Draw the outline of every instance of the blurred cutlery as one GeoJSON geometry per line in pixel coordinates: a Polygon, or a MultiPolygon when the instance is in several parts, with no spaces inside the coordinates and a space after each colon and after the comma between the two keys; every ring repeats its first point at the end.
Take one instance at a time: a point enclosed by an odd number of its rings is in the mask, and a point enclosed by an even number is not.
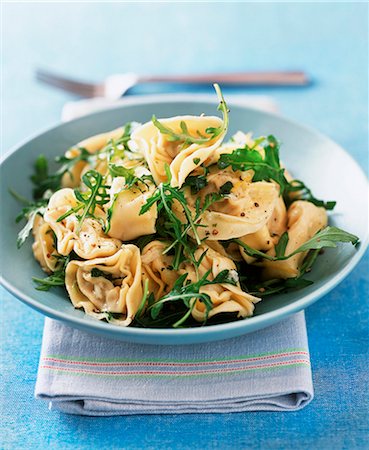
{"type": "Polygon", "coordinates": [[[117,99],[121,97],[132,87],[140,83],[165,83],[188,84],[211,84],[216,82],[222,85],[255,86],[303,86],[309,84],[310,80],[304,72],[298,71],[253,72],[226,74],[189,75],[151,76],[142,76],[130,73],[112,75],[106,78],[104,82],[98,84],[83,82],[79,81],[55,74],[43,69],[36,69],[36,79],[47,84],[82,97],[92,98],[95,97],[102,97],[110,99],[117,99]]]}

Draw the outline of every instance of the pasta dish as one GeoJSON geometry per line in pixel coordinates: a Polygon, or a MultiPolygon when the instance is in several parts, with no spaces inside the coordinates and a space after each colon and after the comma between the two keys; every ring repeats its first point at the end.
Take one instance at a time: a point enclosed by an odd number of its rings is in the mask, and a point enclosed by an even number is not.
{"type": "Polygon", "coordinates": [[[29,202],[15,194],[25,205],[17,221],[24,218],[28,221],[17,237],[19,247],[32,232],[34,241],[32,247],[34,256],[46,274],[45,278],[34,278],[37,289],[64,288],[74,306],[97,318],[122,326],[155,327],[184,327],[227,322],[252,316],[256,304],[266,296],[305,287],[313,282],[306,277],[323,247],[336,247],[338,242],[357,244],[359,240],[356,236],[328,224],[327,211],[334,209],[335,202],[317,199],[306,185],[288,172],[279,159],[280,144],[273,135],[256,137],[250,132],[239,131],[226,141],[229,119],[229,111],[218,85],[214,85],[219,99],[219,110],[222,116],[181,116],[159,119],[154,116],[145,124],[130,122],[115,130],[88,138],[69,149],[56,160],[60,167],[54,172],[50,172],[47,159],[42,154],[37,158],[33,177],[34,200],[29,202]]]}

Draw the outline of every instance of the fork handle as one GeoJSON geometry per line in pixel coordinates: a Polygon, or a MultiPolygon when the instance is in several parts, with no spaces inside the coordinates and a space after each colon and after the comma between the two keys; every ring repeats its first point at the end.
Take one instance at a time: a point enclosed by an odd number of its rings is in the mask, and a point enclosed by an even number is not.
{"type": "Polygon", "coordinates": [[[225,73],[197,75],[171,76],[139,76],[139,82],[161,82],[187,84],[207,84],[217,82],[224,85],[240,85],[259,86],[302,85],[306,85],[310,83],[309,77],[303,71],[277,71],[273,72],[255,72],[235,73],[229,74],[225,73]]]}

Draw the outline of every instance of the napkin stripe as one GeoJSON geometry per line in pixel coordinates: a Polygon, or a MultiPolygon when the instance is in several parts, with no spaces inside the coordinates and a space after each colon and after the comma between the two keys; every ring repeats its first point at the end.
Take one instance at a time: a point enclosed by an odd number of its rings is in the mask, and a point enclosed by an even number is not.
{"type": "Polygon", "coordinates": [[[62,373],[67,373],[73,375],[84,375],[108,377],[113,376],[117,377],[138,376],[170,376],[174,377],[181,376],[202,376],[222,374],[240,373],[245,372],[259,370],[267,370],[287,368],[291,367],[304,365],[309,366],[310,364],[309,360],[305,359],[292,359],[287,361],[271,362],[260,365],[250,365],[242,367],[232,367],[195,370],[177,371],[160,370],[156,371],[148,370],[109,371],[102,371],[90,369],[82,369],[59,366],[43,365],[40,368],[51,371],[62,373]]]}
{"type": "Polygon", "coordinates": [[[123,359],[116,359],[82,358],[76,359],[71,356],[57,355],[48,355],[42,358],[43,361],[52,363],[57,362],[65,364],[97,366],[105,367],[114,366],[122,366],[141,365],[158,366],[162,365],[169,366],[190,366],[215,365],[255,361],[259,361],[294,356],[309,356],[308,352],[304,349],[289,349],[278,352],[274,352],[256,355],[250,355],[240,356],[235,359],[226,358],[202,360],[172,360],[146,359],[135,360],[123,359]]]}
{"type": "Polygon", "coordinates": [[[276,353],[272,355],[268,355],[256,357],[247,357],[236,359],[228,359],[208,361],[189,362],[157,361],[127,361],[117,360],[117,362],[110,361],[108,362],[93,362],[70,359],[71,358],[63,357],[47,356],[43,358],[43,361],[47,362],[86,366],[101,367],[112,367],[110,366],[119,367],[142,366],[158,366],[181,367],[186,366],[193,367],[209,366],[227,364],[235,364],[245,362],[258,361],[262,361],[271,359],[282,358],[293,356],[308,356],[308,352],[304,351],[295,351],[297,352],[276,353]]]}

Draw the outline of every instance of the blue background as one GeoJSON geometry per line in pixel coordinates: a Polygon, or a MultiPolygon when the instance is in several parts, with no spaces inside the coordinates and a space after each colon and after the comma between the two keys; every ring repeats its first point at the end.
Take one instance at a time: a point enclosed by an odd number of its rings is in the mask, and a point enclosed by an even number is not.
{"type": "MultiPolygon", "coordinates": [[[[367,172],[368,166],[368,4],[310,3],[219,3],[53,4],[8,4],[3,5],[3,151],[29,135],[59,121],[62,105],[72,98],[68,95],[35,83],[32,72],[36,66],[48,67],[63,73],[97,81],[114,72],[129,71],[148,74],[283,69],[302,69],[310,73],[316,82],[309,88],[252,89],[239,91],[272,95],[285,115],[316,128],[330,136],[347,149],[367,172]]],[[[226,415],[150,416],[99,418],[74,417],[48,411],[45,403],[34,400],[33,394],[42,335],[43,317],[22,304],[1,288],[2,334],[2,444],[4,448],[192,448],[363,448],[369,445],[367,434],[368,405],[368,305],[369,291],[368,253],[355,270],[339,287],[306,311],[316,398],[310,406],[300,412],[276,413],[242,413],[226,415]]],[[[135,88],[131,94],[154,91],[156,86],[135,88]]]]}

